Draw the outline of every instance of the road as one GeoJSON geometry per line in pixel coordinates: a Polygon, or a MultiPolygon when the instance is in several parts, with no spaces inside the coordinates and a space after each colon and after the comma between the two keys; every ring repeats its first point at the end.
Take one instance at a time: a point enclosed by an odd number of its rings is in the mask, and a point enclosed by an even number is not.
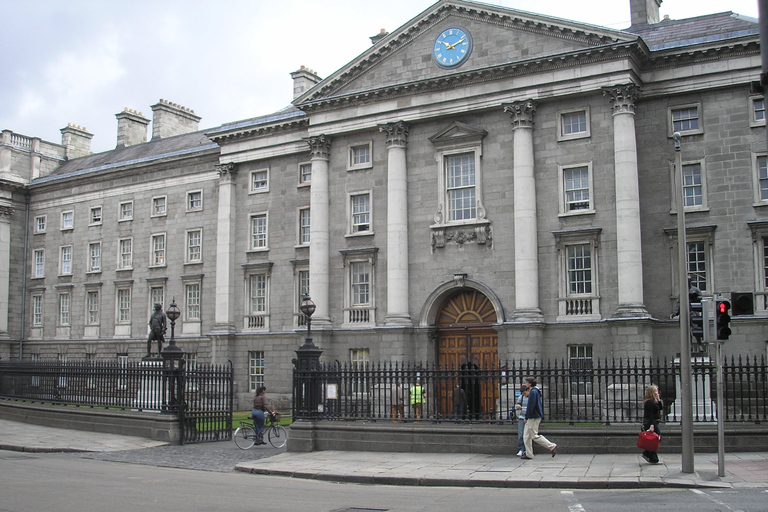
{"type": "Polygon", "coordinates": [[[40,454],[0,451],[0,512],[112,512],[181,510],[186,511],[269,512],[273,511],[332,512],[352,511],[363,512],[389,511],[454,512],[525,509],[546,512],[647,512],[675,508],[675,512],[765,512],[768,508],[768,493],[761,489],[743,489],[731,491],[668,489],[616,491],[426,487],[369,486],[253,475],[234,472],[206,471],[161,467],[91,459],[73,454],[40,454]]]}

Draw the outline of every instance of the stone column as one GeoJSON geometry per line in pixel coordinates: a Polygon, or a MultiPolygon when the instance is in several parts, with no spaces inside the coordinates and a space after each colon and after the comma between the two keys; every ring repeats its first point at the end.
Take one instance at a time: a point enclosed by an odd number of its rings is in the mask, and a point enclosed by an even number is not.
{"type": "Polygon", "coordinates": [[[12,207],[0,204],[0,338],[7,338],[9,335],[9,323],[8,314],[9,310],[10,278],[11,231],[11,218],[14,212],[12,207]]]}
{"type": "Polygon", "coordinates": [[[387,235],[387,305],[386,325],[410,326],[412,323],[409,312],[409,275],[407,179],[406,149],[409,126],[402,122],[383,125],[378,128],[387,134],[388,162],[388,177],[387,186],[388,196],[387,235]]]}
{"type": "Polygon", "coordinates": [[[503,106],[505,111],[511,115],[513,130],[513,163],[514,211],[515,309],[514,320],[542,320],[539,304],[539,293],[536,188],[534,169],[533,118],[537,108],[533,102],[528,100],[503,106]]]}
{"type": "Polygon", "coordinates": [[[639,186],[635,122],[635,102],[639,95],[639,89],[632,84],[603,88],[604,95],[609,96],[613,108],[615,175],[617,239],[618,279],[618,307],[613,317],[649,317],[648,312],[644,304],[641,240],[639,186]]]}
{"type": "Polygon", "coordinates": [[[235,180],[238,169],[235,163],[227,163],[215,166],[219,176],[219,181],[217,223],[217,244],[215,296],[215,308],[214,333],[235,333],[233,310],[234,302],[234,266],[235,244],[234,228],[235,220],[236,188],[235,180]]]}
{"type": "Polygon", "coordinates": [[[310,293],[316,305],[316,309],[312,320],[315,325],[331,326],[330,313],[330,245],[329,234],[330,230],[329,211],[329,166],[331,142],[331,138],[324,135],[320,135],[307,139],[310,148],[312,171],[310,206],[310,263],[309,267],[310,287],[310,293]]]}

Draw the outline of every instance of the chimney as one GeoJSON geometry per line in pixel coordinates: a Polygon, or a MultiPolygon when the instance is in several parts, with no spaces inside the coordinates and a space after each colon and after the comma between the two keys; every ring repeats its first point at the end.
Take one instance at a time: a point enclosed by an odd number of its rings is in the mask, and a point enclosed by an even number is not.
{"type": "Polygon", "coordinates": [[[91,154],[91,141],[93,134],[89,133],[86,128],[70,123],[69,122],[67,127],[60,129],[62,136],[62,144],[65,149],[65,158],[72,159],[86,156],[91,154]]]}
{"type": "Polygon", "coordinates": [[[630,0],[631,20],[631,26],[648,25],[657,23],[660,21],[659,14],[659,8],[663,0],[630,0]]]}
{"type": "Polygon", "coordinates": [[[147,127],[150,121],[144,117],[142,113],[126,107],[123,112],[116,114],[118,122],[117,145],[118,148],[130,146],[147,142],[147,127]]]}
{"type": "Polygon", "coordinates": [[[152,139],[160,139],[193,132],[198,131],[201,117],[194,114],[194,110],[182,106],[160,98],[158,103],[151,106],[153,113],[153,120],[152,139]]]}
{"type": "Polygon", "coordinates": [[[380,33],[374,36],[371,36],[370,38],[372,45],[375,45],[383,38],[388,35],[388,33],[383,27],[380,31],[380,33]]]}
{"type": "Polygon", "coordinates": [[[321,81],[321,79],[314,71],[309,69],[302,65],[299,70],[291,73],[291,76],[293,80],[294,88],[294,92],[293,99],[298,98],[315,85],[321,81]]]}

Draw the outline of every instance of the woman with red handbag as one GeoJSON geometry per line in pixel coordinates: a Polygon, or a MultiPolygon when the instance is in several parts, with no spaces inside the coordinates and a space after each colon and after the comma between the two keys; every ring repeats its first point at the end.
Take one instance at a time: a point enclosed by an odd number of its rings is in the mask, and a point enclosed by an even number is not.
{"type": "MultiPolygon", "coordinates": [[[[663,408],[663,403],[660,398],[658,387],[654,385],[650,385],[646,389],[643,402],[643,407],[644,413],[642,430],[653,432],[661,438],[661,433],[659,429],[659,423],[661,419],[661,415],[663,408]]],[[[657,452],[645,449],[642,454],[643,459],[652,464],[656,464],[660,463],[657,452]]]]}

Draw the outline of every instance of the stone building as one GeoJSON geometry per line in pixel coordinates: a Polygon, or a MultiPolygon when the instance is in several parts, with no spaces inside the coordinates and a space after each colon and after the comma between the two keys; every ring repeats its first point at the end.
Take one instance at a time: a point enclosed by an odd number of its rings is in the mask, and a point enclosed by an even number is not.
{"type": "Polygon", "coordinates": [[[239,407],[245,408],[256,385],[267,380],[272,397],[290,399],[291,361],[302,341],[306,322],[298,307],[305,293],[318,305],[311,326],[323,360],[351,363],[421,361],[490,364],[522,358],[575,361],[601,357],[673,357],[679,350],[678,322],[670,317],[678,299],[674,132],[680,132],[689,275],[704,295],[740,293],[752,301],[734,317],[729,354],[765,354],[768,280],[768,183],[764,100],[761,88],[758,21],[729,12],[681,20],[659,19],[660,0],[631,0],[632,25],[622,31],[463,0],[441,0],[396,30],[374,36],[370,48],[324,80],[305,67],[293,73],[294,103],[281,111],[200,131],[194,111],[163,100],[153,106],[152,137],[147,141],[149,119],[132,109],[118,113],[117,149],[90,155],[90,132],[74,125],[63,129],[61,146],[4,130],[0,151],[0,259],[0,319],[3,353],[9,358],[139,358],[144,355],[148,316],[155,302],[180,304],[178,343],[192,360],[235,364],[239,407]]]}

